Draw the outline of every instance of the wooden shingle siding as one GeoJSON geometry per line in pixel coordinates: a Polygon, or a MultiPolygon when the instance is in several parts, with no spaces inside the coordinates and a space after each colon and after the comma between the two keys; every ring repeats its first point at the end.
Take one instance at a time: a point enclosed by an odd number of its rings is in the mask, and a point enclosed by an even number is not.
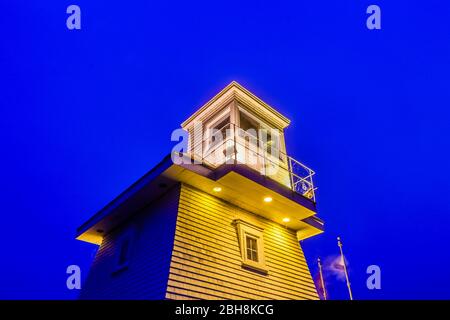
{"type": "Polygon", "coordinates": [[[295,232],[269,220],[243,210],[219,199],[187,185],[182,185],[179,204],[172,258],[171,263],[166,298],[171,299],[319,299],[301,248],[297,240],[295,232]],[[232,222],[236,219],[241,219],[264,229],[263,233],[266,265],[268,269],[268,276],[243,268],[236,227],[232,222]]]}
{"type": "Polygon", "coordinates": [[[89,275],[82,289],[80,299],[164,299],[167,287],[169,268],[172,252],[179,197],[180,187],[176,186],[167,192],[164,196],[152,203],[132,218],[131,222],[122,225],[111,233],[106,235],[96,255],[89,275]],[[120,247],[120,241],[127,232],[131,233],[133,238],[130,249],[131,253],[128,268],[115,272],[117,265],[117,253],[120,247]]]}

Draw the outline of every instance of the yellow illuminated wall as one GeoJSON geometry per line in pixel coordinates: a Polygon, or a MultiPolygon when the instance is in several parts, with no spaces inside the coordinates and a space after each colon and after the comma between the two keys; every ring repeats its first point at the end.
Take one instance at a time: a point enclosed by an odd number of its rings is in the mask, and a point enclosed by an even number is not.
{"type": "Polygon", "coordinates": [[[246,212],[215,197],[186,185],[182,184],[176,227],[166,298],[173,299],[319,299],[301,248],[297,240],[295,232],[283,226],[251,213],[246,212]],[[236,227],[232,222],[236,219],[241,219],[264,229],[263,233],[265,258],[268,271],[267,275],[243,268],[236,227]]]}

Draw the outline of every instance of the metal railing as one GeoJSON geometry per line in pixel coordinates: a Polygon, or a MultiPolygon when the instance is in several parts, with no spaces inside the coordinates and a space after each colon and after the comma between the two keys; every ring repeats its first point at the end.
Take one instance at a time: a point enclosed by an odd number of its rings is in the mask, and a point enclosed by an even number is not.
{"type": "Polygon", "coordinates": [[[205,134],[201,133],[201,137],[190,137],[190,146],[188,155],[198,162],[214,168],[226,163],[231,164],[244,164],[277,182],[286,186],[295,192],[302,195],[315,202],[316,201],[315,192],[317,188],[314,186],[313,179],[314,171],[280,150],[278,142],[271,135],[271,140],[267,141],[267,134],[246,131],[233,124],[229,123],[223,127],[205,134]]]}

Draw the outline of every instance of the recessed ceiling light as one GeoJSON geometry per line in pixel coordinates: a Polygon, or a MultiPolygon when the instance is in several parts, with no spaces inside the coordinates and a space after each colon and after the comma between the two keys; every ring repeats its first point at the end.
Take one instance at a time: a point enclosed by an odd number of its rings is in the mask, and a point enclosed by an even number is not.
{"type": "Polygon", "coordinates": [[[214,187],[213,190],[214,192],[218,192],[222,191],[222,188],[220,187],[214,187]]]}
{"type": "Polygon", "coordinates": [[[290,218],[286,217],[281,220],[286,223],[290,222],[290,218]]]}
{"type": "Polygon", "coordinates": [[[264,201],[264,202],[268,203],[272,202],[273,198],[272,200],[272,197],[268,196],[263,199],[264,201]]]}

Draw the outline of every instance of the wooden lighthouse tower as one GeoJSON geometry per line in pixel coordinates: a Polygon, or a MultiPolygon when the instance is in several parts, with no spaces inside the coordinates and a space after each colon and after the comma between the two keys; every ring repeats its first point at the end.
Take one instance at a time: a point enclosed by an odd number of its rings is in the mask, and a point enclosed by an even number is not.
{"type": "Polygon", "coordinates": [[[232,82],[185,121],[181,126],[189,135],[184,147],[170,154],[144,176],[85,223],[78,230],[77,239],[97,244],[99,248],[81,295],[81,299],[319,299],[299,241],[323,232],[323,222],[316,217],[315,187],[312,180],[314,172],[288,155],[285,144],[284,131],[289,124],[289,120],[237,83],[232,82]]]}

